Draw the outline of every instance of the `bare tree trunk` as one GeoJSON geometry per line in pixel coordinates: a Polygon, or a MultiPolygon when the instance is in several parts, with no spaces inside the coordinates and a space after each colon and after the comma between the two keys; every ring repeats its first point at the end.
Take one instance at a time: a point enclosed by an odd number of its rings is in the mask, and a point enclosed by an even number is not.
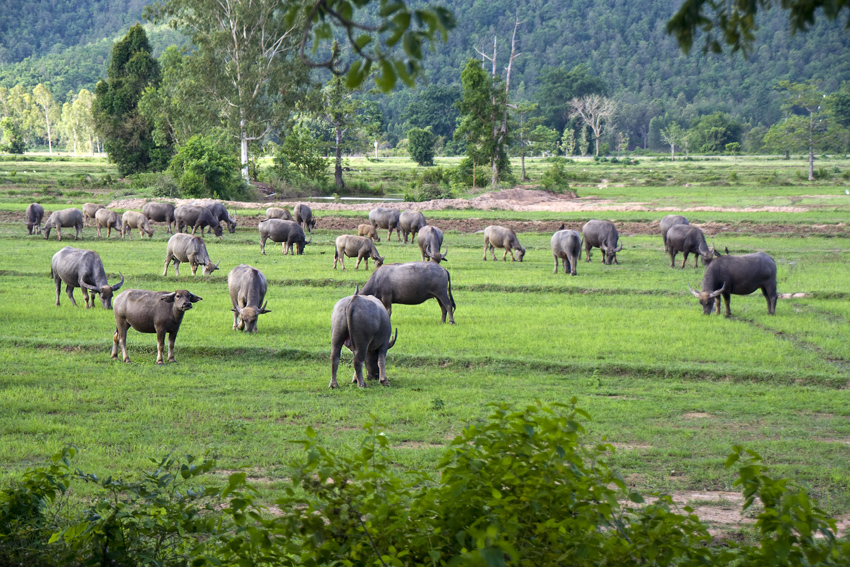
{"type": "Polygon", "coordinates": [[[335,129],[336,138],[335,159],[335,170],[334,174],[335,178],[335,186],[339,189],[344,189],[344,182],[342,176],[341,138],[342,134],[341,129],[338,125],[335,129]]]}
{"type": "Polygon", "coordinates": [[[810,119],[809,142],[809,160],[808,181],[814,181],[814,172],[813,168],[814,162],[814,138],[813,134],[814,130],[814,116],[812,112],[810,112],[810,119]]]}

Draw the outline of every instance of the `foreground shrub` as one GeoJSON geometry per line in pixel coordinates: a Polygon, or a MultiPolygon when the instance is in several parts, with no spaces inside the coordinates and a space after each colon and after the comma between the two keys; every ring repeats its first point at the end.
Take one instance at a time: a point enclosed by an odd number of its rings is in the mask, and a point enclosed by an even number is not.
{"type": "Polygon", "coordinates": [[[569,178],[564,166],[564,160],[559,160],[554,161],[549,168],[542,176],[540,181],[545,190],[556,193],[564,193],[570,190],[569,178]]]}
{"type": "Polygon", "coordinates": [[[182,195],[186,197],[234,200],[244,197],[246,188],[239,174],[240,168],[235,149],[222,137],[196,135],[188,140],[171,160],[168,170],[171,176],[176,180],[182,195]]]}

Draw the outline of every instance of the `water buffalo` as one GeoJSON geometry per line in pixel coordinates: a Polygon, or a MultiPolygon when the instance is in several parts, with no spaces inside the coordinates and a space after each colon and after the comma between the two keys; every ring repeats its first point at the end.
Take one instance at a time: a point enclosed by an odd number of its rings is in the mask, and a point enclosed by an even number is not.
{"type": "Polygon", "coordinates": [[[41,233],[41,224],[44,214],[44,208],[40,205],[36,203],[32,203],[27,208],[25,214],[25,221],[29,235],[41,233]]]}
{"type": "Polygon", "coordinates": [[[521,263],[525,253],[525,249],[521,246],[514,231],[508,228],[495,225],[491,225],[484,229],[484,233],[485,239],[483,260],[486,261],[486,255],[489,248],[495,262],[496,260],[494,247],[504,248],[505,252],[503,256],[503,261],[506,261],[507,252],[511,252],[512,261],[517,261],[513,251],[517,249],[517,255],[521,263]]]}
{"type": "Polygon", "coordinates": [[[618,246],[618,233],[614,223],[604,220],[589,220],[582,228],[582,234],[586,256],[586,261],[590,263],[590,248],[597,247],[603,251],[603,257],[602,262],[607,265],[613,264],[618,264],[616,253],[622,249],[622,245],[618,246]]]}
{"type": "Polygon", "coordinates": [[[328,388],[338,388],[337,376],[342,346],[346,346],[352,350],[353,354],[354,375],[351,383],[357,383],[359,387],[366,387],[362,367],[365,361],[368,379],[378,379],[381,385],[389,385],[386,373],[386,352],[394,346],[398,333],[391,337],[392,329],[389,315],[380,301],[371,295],[359,295],[355,288],[355,294],[338,301],[333,310],[331,319],[332,329],[332,378],[328,388]]]}
{"type": "Polygon", "coordinates": [[[660,222],[660,229],[664,245],[665,252],[669,253],[667,234],[671,227],[678,225],[689,225],[688,221],[684,216],[678,215],[666,215],[660,222]]]}
{"type": "Polygon", "coordinates": [[[83,219],[85,225],[87,220],[95,221],[96,217],[96,212],[101,209],[106,208],[102,205],[93,203],[85,203],[82,205],[83,219]]]}
{"type": "Polygon", "coordinates": [[[138,229],[142,239],[146,233],[151,239],[154,232],[150,227],[149,220],[144,214],[134,211],[127,211],[123,214],[122,219],[123,229],[121,234],[123,239],[125,235],[129,236],[132,241],[132,229],[138,229]]]}
{"type": "Polygon", "coordinates": [[[291,214],[288,210],[284,208],[271,207],[266,210],[266,218],[274,218],[284,220],[294,220],[291,214]]]}
{"type": "Polygon", "coordinates": [[[312,210],[307,204],[295,204],[293,211],[294,221],[301,225],[304,230],[312,233],[317,221],[313,217],[312,210]]]}
{"type": "Polygon", "coordinates": [[[452,295],[450,274],[446,269],[432,262],[410,262],[406,263],[385,265],[375,271],[360,292],[360,295],[372,295],[380,300],[390,315],[392,311],[392,304],[418,305],[431,298],[438,299],[442,312],[442,322],[445,323],[448,314],[450,324],[455,324],[453,316],[456,305],[452,295]]]}
{"type": "Polygon", "coordinates": [[[704,265],[708,265],[715,256],[721,256],[712,246],[710,249],[706,243],[703,232],[698,227],[682,224],[671,226],[667,234],[667,246],[671,260],[671,268],[675,268],[675,258],[678,252],[684,252],[681,268],[684,269],[688,254],[691,253],[695,255],[695,268],[697,268],[699,259],[701,256],[704,265]]]}
{"type": "Polygon", "coordinates": [[[403,211],[399,217],[399,227],[402,232],[403,239],[406,244],[408,241],[408,235],[411,235],[411,242],[412,240],[412,236],[417,234],[422,227],[427,226],[427,221],[425,217],[421,212],[413,211],[403,211]]]}
{"type": "Polygon", "coordinates": [[[166,276],[169,265],[173,260],[175,268],[175,273],[179,278],[179,264],[182,262],[190,262],[192,275],[194,276],[199,266],[203,266],[203,275],[207,275],[211,274],[218,269],[220,262],[216,264],[212,263],[207,252],[203,239],[199,237],[180,233],[178,232],[171,237],[167,244],[167,254],[164,269],[162,276],[166,276]]]}
{"type": "Polygon", "coordinates": [[[240,264],[231,270],[227,278],[230,297],[233,306],[232,310],[234,314],[233,330],[242,330],[246,332],[257,332],[257,320],[259,315],[272,312],[266,309],[267,303],[263,303],[267,289],[267,282],[263,273],[252,267],[245,264],[240,264]]]}
{"type": "Polygon", "coordinates": [[[52,212],[42,228],[42,232],[45,239],[48,239],[52,228],[56,228],[58,236],[58,240],[61,241],[61,227],[67,228],[71,227],[75,227],[75,240],[82,237],[83,219],[82,212],[78,209],[72,208],[52,212]]]}
{"type": "Polygon", "coordinates": [[[169,203],[155,203],[147,203],[143,205],[142,212],[150,221],[163,222],[167,224],[167,233],[172,234],[172,223],[175,223],[175,206],[169,203]]]}
{"type": "Polygon", "coordinates": [[[344,257],[357,257],[357,262],[355,266],[355,270],[359,268],[361,262],[365,257],[366,267],[368,271],[368,263],[370,258],[374,260],[376,269],[383,265],[384,257],[380,256],[371,238],[349,235],[340,235],[335,239],[334,269],[336,269],[338,261],[342,266],[342,270],[345,270],[344,263],[344,257]]]}
{"type": "Polygon", "coordinates": [[[358,227],[358,236],[365,236],[371,238],[375,242],[380,242],[380,239],[376,230],[375,227],[370,224],[359,224],[358,227]]]}
{"type": "Polygon", "coordinates": [[[581,235],[575,230],[564,229],[562,224],[562,228],[551,237],[550,244],[554,259],[554,273],[557,274],[558,270],[559,259],[562,261],[565,274],[570,272],[571,276],[577,276],[577,262],[581,254],[581,235]]]}
{"type": "Polygon", "coordinates": [[[107,228],[107,238],[111,237],[111,231],[114,227],[118,235],[123,233],[121,216],[116,212],[106,208],[100,208],[95,215],[95,222],[98,238],[102,238],[101,228],[107,228]]]}
{"type": "Polygon", "coordinates": [[[235,219],[220,202],[213,202],[211,203],[205,203],[203,206],[209,210],[214,218],[218,223],[225,222],[228,230],[231,234],[235,233],[237,223],[235,219]]]}
{"type": "Polygon", "coordinates": [[[73,288],[81,287],[87,309],[94,306],[94,296],[99,295],[101,303],[105,309],[112,309],[112,295],[124,284],[124,278],[121,274],[121,281],[113,286],[109,286],[101,258],[95,251],[74,248],[66,246],[59,251],[53,256],[51,264],[51,276],[54,280],[56,289],[56,305],[60,306],[60,292],[62,283],[66,283],[66,292],[73,306],[77,306],[73,294],[73,288]],[[89,291],[91,291],[91,305],[89,291]]]}
{"type": "Polygon", "coordinates": [[[368,217],[371,225],[376,228],[388,229],[388,241],[390,238],[393,230],[396,230],[398,241],[401,241],[399,230],[399,224],[400,212],[395,209],[391,209],[380,207],[371,210],[368,217]]]}
{"type": "Polygon", "coordinates": [[[296,222],[277,219],[268,219],[259,223],[258,227],[261,237],[261,253],[265,256],[265,244],[267,239],[282,243],[282,250],[284,255],[288,255],[291,251],[294,255],[296,251],[292,248],[294,244],[297,250],[297,255],[303,255],[305,246],[312,242],[306,239],[303,229],[296,222]]]}
{"type": "Polygon", "coordinates": [[[448,247],[445,253],[440,252],[442,246],[443,238],[442,232],[439,228],[431,226],[425,226],[420,229],[417,235],[417,242],[420,248],[422,261],[430,260],[439,264],[442,261],[448,261],[446,257],[448,247]]]}
{"type": "Polygon", "coordinates": [[[208,209],[204,207],[188,205],[183,205],[175,208],[174,214],[176,223],[176,229],[178,233],[182,232],[184,227],[192,227],[191,235],[194,235],[197,229],[201,228],[202,232],[205,227],[210,227],[217,237],[221,238],[223,234],[223,230],[219,223],[208,209]]]}
{"type": "Polygon", "coordinates": [[[163,364],[163,355],[165,334],[168,333],[168,362],[176,363],[174,356],[174,343],[185,312],[192,308],[194,303],[203,299],[185,290],[178,290],[171,292],[129,289],[116,296],[114,313],[116,321],[116,328],[113,337],[112,359],[117,360],[117,352],[120,344],[124,363],[130,363],[126,346],[127,331],[131,327],[141,333],[157,333],[157,364],[163,364]]]}
{"type": "Polygon", "coordinates": [[[723,255],[713,260],[706,268],[702,281],[702,292],[697,292],[688,286],[691,293],[698,298],[706,315],[711,315],[712,306],[716,306],[716,313],[720,314],[721,296],[726,301],[726,318],[730,316],[730,295],[748,295],[760,288],[767,301],[768,314],[774,315],[778,296],[776,284],[776,263],[770,256],[762,252],[738,256],[723,255]]]}

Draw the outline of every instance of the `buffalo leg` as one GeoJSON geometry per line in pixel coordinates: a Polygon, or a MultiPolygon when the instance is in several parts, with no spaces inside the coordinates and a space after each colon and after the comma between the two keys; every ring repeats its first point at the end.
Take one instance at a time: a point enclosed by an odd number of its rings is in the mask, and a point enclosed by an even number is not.
{"type": "Polygon", "coordinates": [[[60,241],[62,240],[61,233],[61,227],[59,226],[56,227],[58,237],[58,241],[60,241]]]}
{"type": "Polygon", "coordinates": [[[200,264],[190,263],[190,267],[192,275],[195,276],[199,265],[200,264]]]}
{"type": "Polygon", "coordinates": [[[156,329],[157,347],[157,355],[156,364],[160,365],[164,363],[163,358],[163,352],[165,348],[165,329],[156,329]]]}
{"type": "Polygon", "coordinates": [[[586,245],[585,248],[586,258],[586,262],[590,262],[591,260],[591,255],[590,253],[591,247],[586,245]]]}
{"type": "Polygon", "coordinates": [[[677,254],[677,252],[673,250],[670,250],[669,254],[671,259],[671,263],[670,266],[671,268],[675,268],[675,258],[677,254]]]}
{"type": "Polygon", "coordinates": [[[127,352],[126,343],[127,332],[130,325],[125,321],[118,323],[113,339],[113,345],[112,358],[117,359],[116,341],[121,349],[124,363],[131,363],[127,352]]]}
{"type": "Polygon", "coordinates": [[[775,287],[771,285],[766,285],[761,288],[763,294],[767,301],[768,314],[773,315],[775,314],[775,310],[777,299],[777,295],[775,287]]]}
{"type": "Polygon", "coordinates": [[[378,355],[377,365],[378,363],[378,374],[380,383],[385,386],[389,386],[389,383],[386,372],[386,354],[387,353],[383,352],[378,355]]]}
{"type": "Polygon", "coordinates": [[[684,269],[685,267],[688,256],[688,252],[687,251],[683,251],[683,259],[681,267],[681,269],[684,269]]]}
{"type": "Polygon", "coordinates": [[[70,285],[66,285],[66,293],[68,296],[73,306],[76,307],[78,306],[73,296],[73,287],[70,285]]]}
{"type": "Polygon", "coordinates": [[[451,324],[455,324],[452,312],[451,306],[451,302],[447,296],[443,296],[441,297],[435,297],[438,301],[440,305],[442,311],[442,315],[441,322],[446,324],[446,318],[448,313],[449,323],[451,324]]]}
{"type": "Polygon", "coordinates": [[[695,264],[694,268],[697,269],[698,267],[698,261],[700,256],[698,252],[695,256],[695,264]]]}
{"type": "Polygon", "coordinates": [[[342,346],[342,342],[339,342],[339,344],[335,343],[333,345],[331,357],[332,369],[332,378],[330,382],[328,387],[331,389],[339,387],[337,380],[337,375],[340,359],[340,355],[342,346]]]}
{"type": "Polygon", "coordinates": [[[363,366],[364,360],[358,349],[354,353],[354,358],[353,362],[354,368],[354,381],[357,381],[358,387],[365,388],[366,384],[363,375],[363,366]]]}
{"type": "Polygon", "coordinates": [[[90,307],[94,307],[94,303],[95,295],[92,291],[91,295],[85,287],[81,287],[81,289],[85,303],[86,309],[89,309],[90,307]],[[91,301],[91,306],[90,303],[90,299],[91,301]]]}
{"type": "Polygon", "coordinates": [[[167,256],[164,267],[163,276],[164,278],[167,274],[167,270],[169,265],[173,258],[172,254],[170,252],[167,256]]]}
{"type": "MultiPolygon", "coordinates": [[[[731,317],[731,294],[725,294],[725,293],[721,295],[725,303],[726,311],[725,315],[727,318],[731,317]]],[[[718,314],[719,312],[719,301],[720,297],[718,297],[718,314]]]]}
{"type": "Polygon", "coordinates": [[[177,363],[174,354],[175,343],[176,339],[177,331],[172,332],[168,333],[168,362],[177,363]]]}
{"type": "Polygon", "coordinates": [[[559,263],[559,259],[556,255],[554,258],[555,258],[554,262],[555,264],[553,274],[557,274],[558,273],[559,263]]]}
{"type": "Polygon", "coordinates": [[[261,254],[264,255],[265,255],[265,245],[267,238],[268,237],[264,235],[261,239],[261,254]]]}
{"type": "Polygon", "coordinates": [[[56,306],[60,306],[60,299],[61,285],[62,283],[60,278],[56,277],[54,278],[56,290],[56,306]]]}

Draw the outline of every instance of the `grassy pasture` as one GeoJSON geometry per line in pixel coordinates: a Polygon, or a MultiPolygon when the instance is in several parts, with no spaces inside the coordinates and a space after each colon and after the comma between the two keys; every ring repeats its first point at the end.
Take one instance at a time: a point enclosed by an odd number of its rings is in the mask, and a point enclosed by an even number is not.
{"type": "MultiPolygon", "coordinates": [[[[844,233],[802,237],[752,231],[721,234],[709,240],[736,253],[764,250],[777,260],[779,293],[805,292],[809,297],[781,300],[772,318],[760,293],[732,299],[733,318],[705,317],[686,285],[698,286],[704,268],[670,269],[658,235],[625,235],[619,266],[603,266],[597,249],[590,263],[580,262],[577,278],[554,273],[548,233],[528,232],[518,235],[528,250],[524,263],[482,261],[482,235],[447,231],[457,326],[441,325],[437,303],[395,307],[392,320],[400,336],[387,361],[391,387],[329,391],[329,318],[334,303],[368,278],[366,270],[333,271],[332,241],[340,232],[318,229],[304,256],[285,256],[271,242],[261,257],[256,230],[242,227],[222,240],[208,239],[209,253],[223,268],[210,277],[192,277],[184,264],[180,278],[162,274],[167,236],[160,226],[152,240],[97,239],[89,226],[77,246],[99,251],[111,281],[122,271],[126,288],[187,289],[204,298],[185,318],[176,346],[177,365],[155,366],[155,336],[128,333],[131,366],[110,360],[114,314],[100,308],[72,308],[63,288],[58,308],[49,272],[51,255],[74,239],[27,237],[22,222],[13,219],[32,199],[7,193],[21,187],[0,185],[0,250],[0,360],[0,483],[37,464],[66,442],[79,446],[78,467],[101,474],[133,473],[167,452],[216,454],[225,470],[246,465],[269,501],[287,479],[283,462],[308,424],[332,447],[356,447],[360,426],[372,412],[387,425],[399,468],[429,468],[438,460],[442,448],[467,421],[485,415],[487,402],[563,402],[576,395],[595,420],[588,425],[594,440],[606,436],[618,449],[612,460],[631,483],[643,490],[729,490],[732,477],[722,463],[732,444],[742,443],[760,452],[777,472],[807,481],[831,513],[850,512],[850,395],[846,386],[850,381],[850,242],[844,233]],[[240,262],[260,268],[269,280],[269,314],[260,318],[258,335],[233,332],[225,275],[240,262]]],[[[698,188],[658,186],[588,188],[579,192],[618,204],[637,201],[675,207],[690,202],[722,210],[685,213],[697,222],[799,225],[846,223],[850,202],[840,184],[819,186],[698,188]],[[788,204],[797,199],[806,212],[729,212],[721,208],[788,204]],[[807,207],[804,195],[836,195],[834,207],[807,207]]],[[[644,223],[660,219],[666,211],[601,211],[593,214],[495,211],[433,211],[428,219],[478,218],[492,220],[585,220],[592,217],[644,223]]],[[[418,248],[383,239],[377,248],[392,262],[419,260],[418,248]]],[[[742,178],[757,178],[761,164],[738,159],[742,178]]],[[[64,199],[72,205],[111,197],[106,193],[64,199]]],[[[317,211],[317,216],[364,216],[365,212],[317,211]]]]}

